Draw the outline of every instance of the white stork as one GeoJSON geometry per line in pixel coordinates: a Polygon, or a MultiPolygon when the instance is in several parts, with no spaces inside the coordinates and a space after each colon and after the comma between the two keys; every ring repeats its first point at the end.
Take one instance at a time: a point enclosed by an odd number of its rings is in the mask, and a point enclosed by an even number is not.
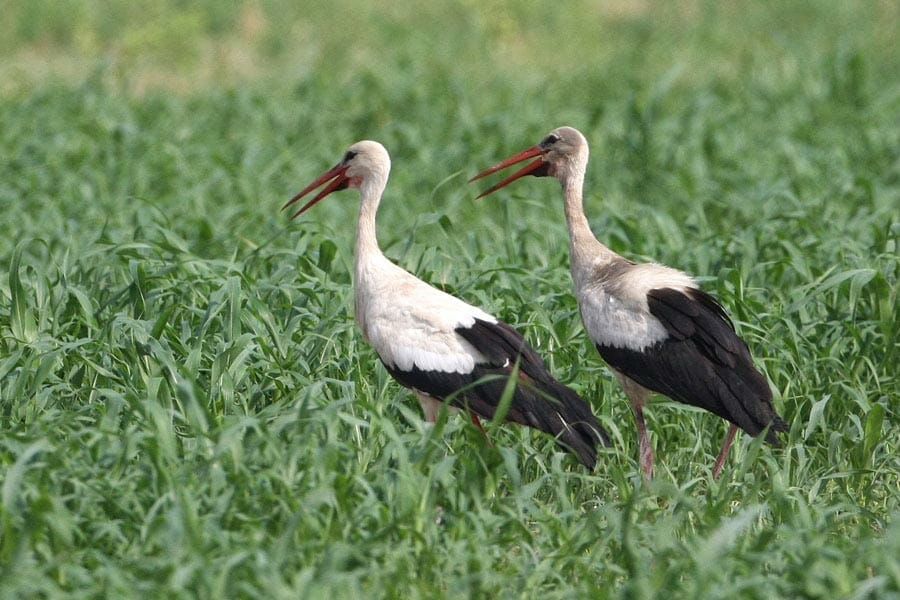
{"type": "Polygon", "coordinates": [[[355,317],[365,339],[371,344],[392,377],[415,393],[429,422],[435,422],[442,402],[470,411],[474,423],[480,427],[478,416],[493,418],[502,398],[509,376],[518,373],[505,421],[529,426],[550,434],[590,469],[596,465],[597,445],[608,444],[608,436],[584,400],[572,390],[554,379],[543,361],[516,330],[483,311],[421,281],[386,258],[377,244],[375,216],[390,173],[390,158],[385,148],[375,141],[361,141],[349,147],[340,162],[294,196],[284,209],[320,186],[330,182],[291,217],[296,217],[335,190],[359,188],[360,200],[355,251],[355,317]]]}
{"type": "Polygon", "coordinates": [[[476,175],[472,181],[531,158],[536,159],[480,194],[480,198],[526,175],[557,177],[563,188],[565,213],[570,239],[570,267],[582,320],[592,342],[619,380],[632,405],[638,429],[640,465],[646,479],[652,478],[653,458],[642,410],[651,392],[658,392],[675,400],[706,409],[731,423],[712,475],[718,477],[738,427],[755,436],[768,429],[765,440],[776,447],[779,443],[774,431],[787,431],[787,425],[776,413],[771,402],[772,395],[766,378],[755,368],[746,343],[736,334],[732,322],[716,300],[698,288],[693,278],[683,272],[655,263],[634,264],[595,239],[583,209],[582,192],[589,151],[585,137],[575,128],[561,127],[551,132],[539,144],[525,150],[476,175]]]}

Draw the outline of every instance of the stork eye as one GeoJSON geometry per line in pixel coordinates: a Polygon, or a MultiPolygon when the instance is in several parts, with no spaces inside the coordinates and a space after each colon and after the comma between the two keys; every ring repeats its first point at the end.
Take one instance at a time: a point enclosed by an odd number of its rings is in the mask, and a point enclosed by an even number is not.
{"type": "Polygon", "coordinates": [[[551,133],[545,137],[542,141],[540,145],[546,147],[551,146],[557,142],[561,139],[557,134],[551,133]]]}
{"type": "Polygon", "coordinates": [[[346,163],[353,159],[357,154],[357,152],[352,150],[348,150],[344,156],[342,162],[346,163]]]}

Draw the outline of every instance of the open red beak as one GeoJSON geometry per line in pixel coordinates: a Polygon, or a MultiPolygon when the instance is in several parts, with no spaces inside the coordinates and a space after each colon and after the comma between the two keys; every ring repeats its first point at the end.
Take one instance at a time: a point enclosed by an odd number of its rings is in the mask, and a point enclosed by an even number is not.
{"type": "Polygon", "coordinates": [[[476,198],[481,198],[497,190],[522,177],[529,174],[538,175],[546,175],[547,165],[542,157],[543,151],[540,146],[533,146],[508,158],[497,164],[481,172],[469,180],[471,182],[479,179],[512,165],[536,156],[539,157],[511,175],[494,185],[479,194],[476,198]]]}
{"type": "Polygon", "coordinates": [[[295,213],[291,217],[291,219],[295,218],[310,208],[333,191],[344,189],[348,186],[349,178],[345,175],[348,167],[341,163],[339,163],[327,171],[294,196],[280,210],[284,210],[327,181],[332,180],[332,181],[295,213]]]}

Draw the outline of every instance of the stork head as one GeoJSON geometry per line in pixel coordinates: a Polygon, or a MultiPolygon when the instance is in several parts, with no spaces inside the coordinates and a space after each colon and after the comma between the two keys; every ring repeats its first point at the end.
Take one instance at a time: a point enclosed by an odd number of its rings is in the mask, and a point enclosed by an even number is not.
{"type": "Polygon", "coordinates": [[[318,193],[294,214],[291,218],[297,217],[332,192],[348,188],[358,188],[362,191],[367,188],[383,188],[386,184],[391,164],[389,154],[381,144],[374,141],[364,140],[351,145],[345,153],[340,162],[317,178],[288,201],[281,209],[284,210],[320,186],[328,182],[318,193]]]}
{"type": "Polygon", "coordinates": [[[587,163],[589,150],[587,140],[576,128],[565,126],[553,130],[536,145],[522,151],[481,172],[469,181],[474,181],[505,168],[533,157],[537,158],[506,178],[479,194],[479,198],[487,195],[526,175],[556,177],[565,187],[568,182],[583,178],[587,163]]]}

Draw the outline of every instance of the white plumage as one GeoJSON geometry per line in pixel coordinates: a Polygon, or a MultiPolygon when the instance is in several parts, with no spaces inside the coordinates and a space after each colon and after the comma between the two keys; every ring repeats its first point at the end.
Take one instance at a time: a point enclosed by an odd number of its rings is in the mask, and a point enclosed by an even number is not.
{"type": "Polygon", "coordinates": [[[738,426],[756,436],[770,426],[765,438],[773,445],[779,443],[773,432],[788,429],[771,405],[771,392],[764,376],[755,369],[746,345],[736,334],[722,307],[710,296],[701,291],[689,274],[655,263],[635,264],[612,251],[595,238],[583,211],[582,191],[589,150],[584,135],[569,126],[553,130],[541,143],[516,154],[472,178],[477,179],[532,157],[533,161],[479,195],[484,196],[525,175],[552,176],[560,180],[564,195],[564,206],[570,241],[571,271],[582,319],[588,335],[622,384],[634,410],[638,429],[640,464],[646,477],[651,478],[653,460],[643,417],[643,405],[653,390],[683,402],[704,408],[732,422],[713,471],[713,477],[717,477],[738,426]]]}
{"type": "Polygon", "coordinates": [[[297,216],[334,191],[350,187],[359,189],[360,197],[354,265],[354,293],[355,317],[364,337],[372,346],[391,375],[401,384],[414,390],[428,421],[435,421],[443,401],[449,401],[454,407],[468,409],[479,427],[477,416],[494,418],[508,378],[513,375],[513,363],[519,365],[514,393],[505,419],[549,433],[590,468],[596,464],[596,447],[607,442],[606,434],[586,403],[571,390],[553,379],[543,361],[516,331],[487,313],[427,284],[388,260],[377,244],[375,217],[390,171],[390,159],[382,144],[364,140],[351,146],[340,162],[292,198],[285,208],[320,186],[326,186],[297,212],[297,216]]]}
{"type": "Polygon", "coordinates": [[[665,339],[669,335],[663,324],[649,312],[647,293],[652,289],[665,288],[684,290],[697,287],[692,278],[681,272],[655,263],[637,264],[629,263],[629,268],[611,281],[582,276],[574,281],[576,294],[584,326],[593,342],[600,345],[637,350],[642,350],[665,339]]]}
{"type": "Polygon", "coordinates": [[[471,373],[476,363],[485,362],[485,357],[455,331],[460,327],[470,328],[477,318],[492,323],[498,322],[493,316],[421,281],[389,261],[382,255],[370,255],[363,257],[357,254],[356,260],[355,305],[356,319],[364,336],[388,366],[404,371],[409,371],[416,367],[422,370],[464,374],[471,373]]]}

